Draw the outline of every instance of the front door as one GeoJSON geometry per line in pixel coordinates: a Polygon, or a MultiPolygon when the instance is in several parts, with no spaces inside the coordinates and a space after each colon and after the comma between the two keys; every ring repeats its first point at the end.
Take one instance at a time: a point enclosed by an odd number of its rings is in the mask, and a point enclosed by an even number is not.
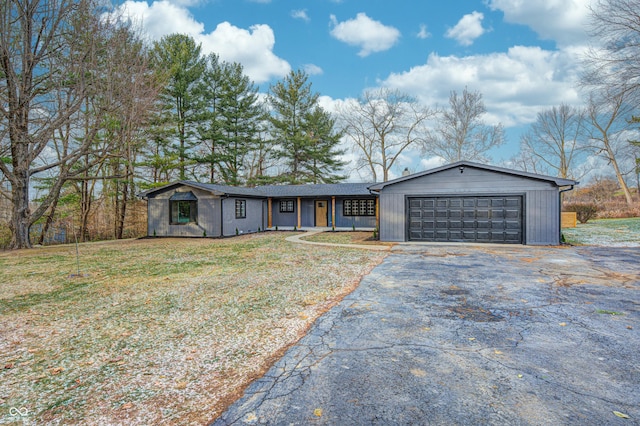
{"type": "Polygon", "coordinates": [[[315,200],[315,226],[320,227],[324,227],[328,226],[328,220],[327,222],[328,214],[328,201],[324,200],[315,200]]]}

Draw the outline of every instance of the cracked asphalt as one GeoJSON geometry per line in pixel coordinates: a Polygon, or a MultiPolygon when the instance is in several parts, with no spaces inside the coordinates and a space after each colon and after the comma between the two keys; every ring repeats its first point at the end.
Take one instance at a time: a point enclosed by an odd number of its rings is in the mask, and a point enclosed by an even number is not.
{"type": "Polygon", "coordinates": [[[266,424],[281,425],[457,424],[530,425],[621,425],[640,424],[640,252],[637,248],[565,247],[455,246],[400,246],[366,277],[353,293],[315,322],[310,331],[261,378],[253,382],[239,399],[212,424],[217,425],[266,424]]]}

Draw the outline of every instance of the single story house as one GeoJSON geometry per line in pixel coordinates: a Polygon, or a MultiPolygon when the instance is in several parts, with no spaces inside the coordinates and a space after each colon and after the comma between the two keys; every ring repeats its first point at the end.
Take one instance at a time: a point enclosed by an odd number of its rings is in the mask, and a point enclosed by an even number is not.
{"type": "Polygon", "coordinates": [[[222,237],[277,228],[307,228],[311,227],[358,228],[375,229],[377,212],[377,197],[369,192],[370,183],[318,184],[308,185],[274,185],[251,188],[237,187],[188,181],[181,181],[142,192],[137,195],[148,201],[148,236],[222,237]]]}
{"type": "Polygon", "coordinates": [[[275,185],[247,188],[183,181],[142,192],[139,196],[148,201],[148,236],[224,237],[279,227],[285,228],[322,227],[372,229],[378,227],[381,241],[486,242],[538,245],[556,245],[560,243],[561,221],[561,193],[573,189],[576,181],[513,170],[466,161],[462,161],[380,183],[356,183],[289,185],[275,185]]]}

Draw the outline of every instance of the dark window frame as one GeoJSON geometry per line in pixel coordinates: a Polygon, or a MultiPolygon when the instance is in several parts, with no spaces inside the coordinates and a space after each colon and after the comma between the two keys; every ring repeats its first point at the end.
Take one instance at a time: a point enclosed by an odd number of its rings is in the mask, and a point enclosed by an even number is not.
{"type": "Polygon", "coordinates": [[[286,199],[288,200],[280,200],[279,205],[279,212],[282,213],[295,213],[295,200],[291,199],[286,199]]]}
{"type": "Polygon", "coordinates": [[[343,199],[343,216],[348,217],[360,216],[371,217],[376,215],[375,210],[375,199],[343,199]]]}
{"type": "Polygon", "coordinates": [[[170,213],[169,217],[171,225],[185,225],[193,223],[197,223],[198,212],[197,211],[197,201],[191,200],[186,201],[184,200],[170,200],[169,207],[170,213]]]}
{"type": "Polygon", "coordinates": [[[245,219],[246,217],[246,200],[242,199],[236,199],[235,202],[235,218],[238,219],[245,219]]]}

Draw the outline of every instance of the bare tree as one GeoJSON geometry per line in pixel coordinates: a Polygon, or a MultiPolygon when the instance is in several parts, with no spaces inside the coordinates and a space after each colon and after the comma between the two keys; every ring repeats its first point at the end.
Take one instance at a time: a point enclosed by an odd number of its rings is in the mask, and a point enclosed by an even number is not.
{"type": "Polygon", "coordinates": [[[543,167],[542,171],[563,178],[571,178],[577,157],[584,149],[584,112],[574,107],[563,104],[538,113],[536,122],[532,124],[528,132],[523,135],[521,141],[522,147],[530,152],[540,163],[543,167]]]}
{"type": "Polygon", "coordinates": [[[0,3],[0,128],[9,129],[0,135],[0,171],[9,182],[11,193],[12,213],[9,225],[12,233],[11,248],[30,248],[29,227],[45,213],[59,196],[63,185],[70,179],[81,174],[95,163],[102,161],[110,151],[113,141],[99,137],[105,126],[104,117],[109,117],[120,101],[116,97],[98,95],[106,93],[106,85],[115,83],[106,77],[109,73],[106,63],[100,59],[110,44],[104,40],[118,26],[101,14],[101,10],[90,0],[14,0],[0,3]],[[45,172],[53,174],[48,194],[31,209],[30,184],[32,177],[45,172]],[[78,161],[90,154],[94,160],[89,164],[78,161]]]}
{"type": "Polygon", "coordinates": [[[425,138],[427,120],[435,115],[434,111],[421,105],[414,99],[398,91],[383,88],[375,91],[367,91],[357,100],[352,101],[339,109],[340,120],[347,139],[353,142],[353,149],[359,156],[358,169],[368,169],[374,181],[378,181],[378,175],[381,171],[383,182],[389,179],[389,171],[402,153],[411,147],[417,147],[424,142],[425,138]]]}
{"type": "Polygon", "coordinates": [[[613,169],[618,183],[624,194],[627,204],[631,205],[633,201],[629,188],[625,180],[625,173],[621,169],[620,158],[630,151],[631,146],[628,142],[627,137],[631,124],[631,118],[634,107],[627,102],[624,90],[611,93],[607,88],[600,91],[591,93],[587,109],[589,124],[590,147],[596,154],[605,158],[613,169]]]}
{"type": "Polygon", "coordinates": [[[525,144],[521,144],[520,151],[509,159],[506,163],[504,167],[520,170],[531,173],[542,174],[544,171],[544,166],[540,158],[533,153],[530,147],[525,144]]]}
{"type": "Polygon", "coordinates": [[[480,91],[470,92],[466,87],[460,97],[456,91],[451,92],[449,100],[449,109],[441,112],[435,131],[431,132],[424,148],[425,152],[441,157],[448,163],[464,160],[488,162],[487,153],[490,149],[502,145],[505,141],[503,128],[501,124],[491,126],[484,123],[482,116],[487,112],[480,91]]]}
{"type": "Polygon", "coordinates": [[[640,0],[597,0],[591,7],[591,15],[590,34],[596,45],[590,50],[585,62],[587,71],[582,78],[583,85],[607,86],[611,92],[626,92],[628,97],[632,95],[636,103],[640,95],[640,0]]]}

